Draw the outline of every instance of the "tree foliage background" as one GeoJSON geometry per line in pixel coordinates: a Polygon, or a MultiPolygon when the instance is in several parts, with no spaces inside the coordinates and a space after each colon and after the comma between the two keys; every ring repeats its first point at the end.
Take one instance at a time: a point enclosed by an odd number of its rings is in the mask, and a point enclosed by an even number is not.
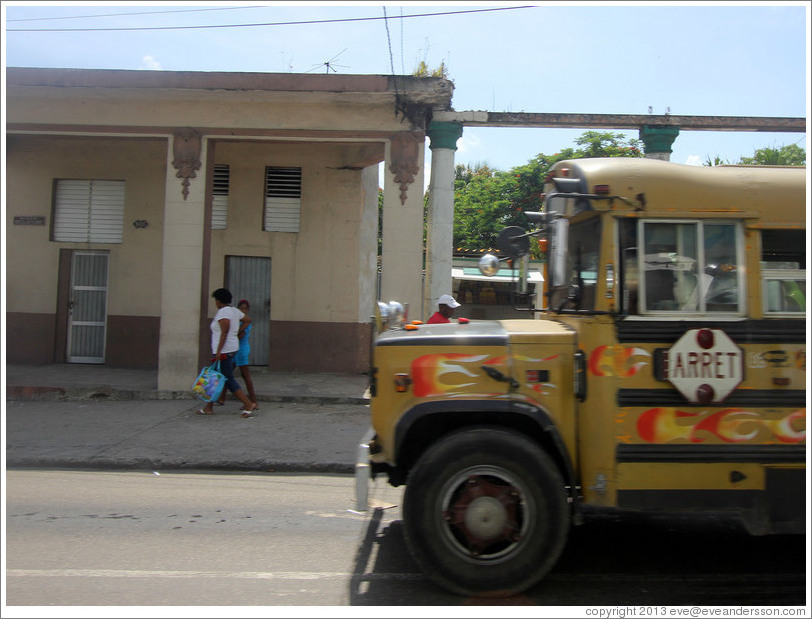
{"type": "MultiPolygon", "coordinates": [[[[642,142],[619,133],[588,131],[575,140],[575,148],[566,148],[552,155],[539,154],[527,163],[505,172],[493,169],[485,163],[456,166],[454,182],[454,222],[453,241],[455,253],[471,253],[494,249],[499,232],[507,226],[516,226],[529,230],[531,226],[524,211],[540,211],[545,177],[554,164],[561,160],[594,157],[644,157],[642,142]]],[[[803,166],[806,160],[805,150],[795,144],[773,148],[757,149],[752,157],[741,156],[738,165],[780,165],[803,166]]],[[[730,162],[708,157],[704,165],[730,165],[730,162]]],[[[383,192],[379,189],[379,216],[383,210],[383,192]]],[[[428,203],[428,192],[424,196],[424,210],[428,203]]],[[[531,253],[535,255],[534,247],[531,243],[531,253]]],[[[379,255],[381,240],[379,231],[379,255]]]]}
{"type": "Polygon", "coordinates": [[[528,230],[530,226],[524,211],[537,211],[541,209],[545,177],[554,164],[565,159],[592,157],[642,157],[642,143],[636,139],[627,139],[623,134],[607,132],[587,131],[575,141],[576,148],[567,148],[552,155],[539,154],[527,163],[505,172],[491,169],[487,164],[456,165],[454,182],[455,200],[453,244],[456,252],[469,252],[495,248],[498,233],[506,226],[517,226],[528,230]]]}
{"type": "MultiPolygon", "coordinates": [[[[527,163],[505,172],[491,169],[487,164],[456,165],[454,182],[455,200],[453,242],[456,253],[475,252],[494,249],[499,231],[508,226],[517,226],[527,230],[531,227],[524,212],[541,210],[544,179],[553,165],[560,160],[596,157],[644,157],[641,140],[626,137],[620,133],[588,131],[575,140],[575,148],[566,148],[552,155],[539,154],[527,163]]],[[[793,144],[776,148],[757,149],[752,157],[741,157],[738,165],[781,165],[804,166],[806,157],[805,150],[793,144]]],[[[712,162],[709,158],[705,165],[725,164],[717,157],[712,162]]]]}
{"type": "MultiPolygon", "coordinates": [[[[752,157],[741,157],[738,165],[770,165],[793,166],[804,166],[806,161],[806,154],[804,149],[795,144],[791,144],[775,148],[766,147],[761,149],[756,150],[752,157]]],[[[717,156],[712,161],[709,157],[704,165],[708,166],[721,165],[730,165],[730,161],[723,161],[717,156]]]]}

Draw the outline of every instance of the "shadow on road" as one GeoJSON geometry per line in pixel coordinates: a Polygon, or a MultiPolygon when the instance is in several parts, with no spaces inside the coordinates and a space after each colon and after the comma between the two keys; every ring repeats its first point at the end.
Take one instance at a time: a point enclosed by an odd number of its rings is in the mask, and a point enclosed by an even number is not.
{"type": "Polygon", "coordinates": [[[384,526],[383,521],[384,509],[376,508],[372,514],[363,540],[356,555],[350,587],[350,605],[366,606],[371,605],[458,605],[461,598],[448,593],[434,585],[424,577],[410,556],[405,543],[401,521],[394,521],[384,526]]]}
{"type": "Polygon", "coordinates": [[[473,605],[606,606],[611,605],[804,606],[806,594],[806,535],[751,536],[735,521],[726,516],[693,516],[620,514],[611,511],[589,513],[583,526],[573,528],[563,555],[545,579],[522,595],[501,599],[464,598],[447,593],[426,579],[410,557],[404,540],[402,522],[397,520],[384,525],[382,509],[376,509],[372,515],[355,560],[349,603],[353,605],[473,605]]]}

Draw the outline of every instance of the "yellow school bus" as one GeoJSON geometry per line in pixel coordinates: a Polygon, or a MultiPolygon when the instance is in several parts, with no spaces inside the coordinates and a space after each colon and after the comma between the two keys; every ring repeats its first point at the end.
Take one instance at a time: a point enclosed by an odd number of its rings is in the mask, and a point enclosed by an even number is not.
{"type": "Polygon", "coordinates": [[[447,324],[385,324],[399,313],[384,305],[373,350],[371,374],[371,431],[362,443],[357,480],[361,502],[365,475],[385,475],[392,486],[405,484],[403,518],[406,542],[418,565],[437,583],[461,595],[510,595],[543,579],[563,551],[570,526],[582,523],[585,506],[644,512],[725,512],[737,516],[752,534],[804,533],[806,529],[806,177],[805,168],[740,166],[697,167],[639,158],[600,158],[559,161],[548,174],[544,204],[535,231],[508,230],[503,255],[483,257],[481,270],[493,273],[499,259],[521,260],[531,240],[548,248],[544,295],[523,305],[528,319],[494,321],[460,320],[447,324]]]}

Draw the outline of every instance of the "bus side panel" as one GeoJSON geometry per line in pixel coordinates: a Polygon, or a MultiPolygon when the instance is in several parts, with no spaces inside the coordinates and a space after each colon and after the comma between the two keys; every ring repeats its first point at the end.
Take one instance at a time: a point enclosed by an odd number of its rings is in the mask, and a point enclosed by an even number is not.
{"type": "Polygon", "coordinates": [[[806,472],[804,466],[774,466],[750,463],[681,464],[679,474],[675,477],[673,465],[645,463],[621,463],[618,467],[623,488],[617,490],[617,508],[658,512],[735,512],[740,515],[745,526],[752,534],[800,534],[806,531],[806,472]]]}
{"type": "Polygon", "coordinates": [[[588,504],[641,510],[686,511],[741,511],[747,515],[749,529],[755,532],[784,531],[803,521],[805,510],[804,476],[806,441],[805,368],[805,345],[790,342],[736,344],[742,349],[744,380],[722,403],[704,405],[690,402],[663,376],[657,360],[678,338],[670,342],[610,340],[599,335],[607,330],[599,318],[569,323],[579,331],[579,344],[587,355],[588,397],[578,408],[579,460],[584,499],[588,504]]]}

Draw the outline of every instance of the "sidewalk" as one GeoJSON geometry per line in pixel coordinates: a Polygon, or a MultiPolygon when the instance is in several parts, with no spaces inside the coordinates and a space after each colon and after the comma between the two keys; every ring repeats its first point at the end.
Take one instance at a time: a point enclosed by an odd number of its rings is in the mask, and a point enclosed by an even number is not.
{"type": "Polygon", "coordinates": [[[270,372],[261,366],[250,368],[260,409],[255,416],[245,420],[239,416],[240,403],[230,394],[224,406],[215,406],[215,415],[202,416],[194,414],[204,403],[187,392],[158,391],[156,370],[119,369],[93,365],[57,364],[44,366],[8,365],[4,367],[5,387],[6,466],[10,468],[63,468],[141,470],[158,473],[162,470],[195,470],[353,473],[359,442],[369,426],[368,379],[365,375],[283,372],[270,372]]]}
{"type": "MultiPolygon", "coordinates": [[[[32,365],[11,364],[4,367],[7,398],[23,398],[45,400],[81,400],[85,399],[138,400],[195,399],[190,391],[158,391],[157,369],[128,369],[88,364],[68,364],[32,365]]],[[[368,404],[368,376],[359,374],[340,374],[297,372],[270,372],[266,367],[255,366],[250,369],[258,401],[281,402],[356,404],[368,404]]],[[[235,377],[244,385],[237,370],[235,377]]]]}

